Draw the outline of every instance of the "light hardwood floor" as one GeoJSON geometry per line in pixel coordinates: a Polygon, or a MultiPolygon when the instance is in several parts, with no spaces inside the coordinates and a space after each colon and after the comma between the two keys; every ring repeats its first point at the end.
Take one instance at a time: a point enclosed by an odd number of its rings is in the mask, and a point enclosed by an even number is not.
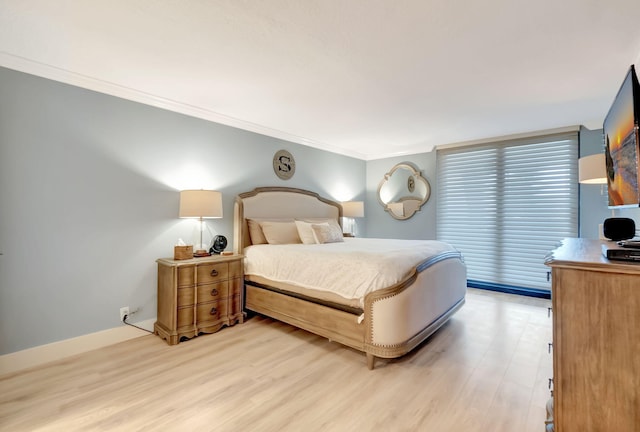
{"type": "Polygon", "coordinates": [[[155,336],[149,335],[17,373],[0,377],[0,430],[13,431],[320,431],[484,431],[532,432],[544,430],[545,404],[549,396],[548,379],[552,373],[552,360],[546,345],[551,341],[551,319],[546,316],[550,301],[469,289],[466,305],[441,329],[413,352],[399,359],[377,361],[375,371],[367,370],[364,354],[270,319],[254,317],[243,324],[172,346],[155,336]]]}

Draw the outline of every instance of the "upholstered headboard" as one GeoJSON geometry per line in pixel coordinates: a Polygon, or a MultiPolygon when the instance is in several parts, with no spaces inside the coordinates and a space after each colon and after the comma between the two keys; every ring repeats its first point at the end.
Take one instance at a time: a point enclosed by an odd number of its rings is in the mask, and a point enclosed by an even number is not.
{"type": "Polygon", "coordinates": [[[234,253],[242,253],[243,249],[251,244],[248,227],[247,219],[272,218],[276,219],[281,218],[335,218],[341,226],[342,208],[340,203],[320,197],[317,193],[301,189],[284,187],[261,187],[248,192],[239,194],[236,198],[234,209],[234,253]]]}

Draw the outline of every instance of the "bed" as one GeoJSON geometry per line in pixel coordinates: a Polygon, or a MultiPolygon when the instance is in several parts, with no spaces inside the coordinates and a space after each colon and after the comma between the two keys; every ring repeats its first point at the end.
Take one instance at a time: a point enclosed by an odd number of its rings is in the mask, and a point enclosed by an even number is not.
{"type": "Polygon", "coordinates": [[[366,353],[368,369],[374,369],[376,358],[397,358],[411,351],[441,327],[465,303],[466,285],[466,269],[461,253],[443,242],[429,241],[335,238],[337,228],[341,237],[342,208],[340,204],[307,190],[282,187],[263,187],[237,195],[234,210],[234,252],[245,255],[245,309],[252,311],[306,330],[366,353]],[[288,243],[292,221],[302,241],[288,243]],[[346,282],[337,275],[345,268],[357,269],[346,282]],[[347,265],[335,264],[347,262],[347,257],[361,260],[347,265]],[[325,276],[315,280],[305,278],[314,273],[325,276]],[[366,267],[378,274],[368,277],[366,267]],[[298,265],[297,269],[286,269],[284,265],[298,265]],[[311,228],[314,240],[308,238],[311,228]],[[336,286],[340,292],[332,292],[336,286]],[[296,264],[301,259],[304,265],[296,264]]]}

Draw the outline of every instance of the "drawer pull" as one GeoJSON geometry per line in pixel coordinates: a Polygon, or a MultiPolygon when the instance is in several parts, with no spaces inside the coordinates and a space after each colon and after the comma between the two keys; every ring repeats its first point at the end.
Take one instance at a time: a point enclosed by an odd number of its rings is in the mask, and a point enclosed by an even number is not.
{"type": "Polygon", "coordinates": [[[219,275],[218,271],[216,269],[213,269],[210,274],[210,275],[214,277],[219,275]]]}
{"type": "Polygon", "coordinates": [[[216,315],[217,313],[217,309],[214,307],[212,307],[210,311],[210,315],[216,315]]]}
{"type": "Polygon", "coordinates": [[[217,296],[219,294],[218,290],[214,288],[213,290],[212,288],[211,295],[212,296],[217,296]]]}

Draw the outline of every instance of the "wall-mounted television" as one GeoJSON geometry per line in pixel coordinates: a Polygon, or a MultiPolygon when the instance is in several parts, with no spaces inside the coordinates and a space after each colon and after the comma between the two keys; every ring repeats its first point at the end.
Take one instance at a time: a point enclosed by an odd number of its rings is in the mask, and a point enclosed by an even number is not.
{"type": "Polygon", "coordinates": [[[609,208],[630,207],[640,207],[639,170],[640,144],[639,125],[640,103],[640,85],[633,65],[631,65],[604,121],[603,125],[608,189],[608,200],[609,208]]]}

